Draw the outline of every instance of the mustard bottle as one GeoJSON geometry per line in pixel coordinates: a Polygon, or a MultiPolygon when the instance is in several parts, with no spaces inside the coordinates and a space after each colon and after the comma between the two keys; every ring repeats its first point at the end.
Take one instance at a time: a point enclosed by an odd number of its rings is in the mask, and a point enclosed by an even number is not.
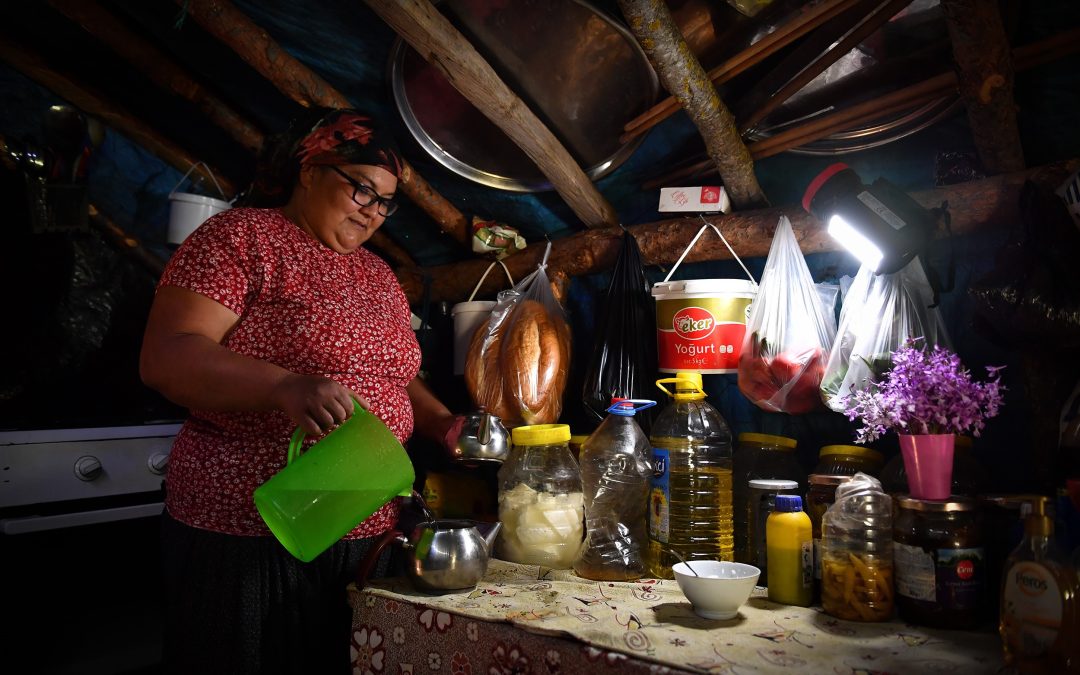
{"type": "Polygon", "coordinates": [[[776,497],[774,509],[766,520],[767,583],[769,600],[778,603],[808,607],[812,602],[813,579],[813,550],[812,525],[808,515],[802,511],[801,496],[780,494],[776,497]]]}
{"type": "Polygon", "coordinates": [[[1067,653],[1080,632],[1076,574],[1070,574],[1069,565],[1054,541],[1054,521],[1049,512],[1049,500],[1045,497],[1038,497],[1023,505],[1022,512],[1026,512],[1023,539],[1006,560],[1002,582],[999,631],[1002,638],[1005,662],[1023,673],[1080,673],[1080,664],[1067,653]]]}

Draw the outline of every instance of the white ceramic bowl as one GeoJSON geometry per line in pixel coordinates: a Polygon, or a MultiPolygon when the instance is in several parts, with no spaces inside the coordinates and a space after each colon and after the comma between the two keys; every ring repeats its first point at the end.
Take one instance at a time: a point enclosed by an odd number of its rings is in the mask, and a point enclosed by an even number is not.
{"type": "Polygon", "coordinates": [[[736,616],[740,607],[746,602],[754,588],[760,574],[760,569],[752,565],[734,562],[709,560],[690,560],[693,571],[687,568],[686,563],[677,563],[672,568],[678,584],[683,593],[691,603],[695,613],[702,617],[710,619],[730,619],[736,616]]]}

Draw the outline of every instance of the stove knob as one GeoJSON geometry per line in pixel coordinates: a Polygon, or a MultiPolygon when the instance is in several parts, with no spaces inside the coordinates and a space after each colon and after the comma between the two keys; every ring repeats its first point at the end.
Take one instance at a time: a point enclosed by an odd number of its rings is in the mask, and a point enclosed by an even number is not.
{"type": "Polygon", "coordinates": [[[147,465],[150,472],[157,475],[163,475],[167,469],[169,456],[169,453],[157,453],[148,458],[147,465]]]}
{"type": "Polygon", "coordinates": [[[100,460],[93,456],[82,456],[77,459],[74,466],[74,472],[77,478],[83,481],[92,481],[97,479],[102,474],[103,470],[100,460]]]}

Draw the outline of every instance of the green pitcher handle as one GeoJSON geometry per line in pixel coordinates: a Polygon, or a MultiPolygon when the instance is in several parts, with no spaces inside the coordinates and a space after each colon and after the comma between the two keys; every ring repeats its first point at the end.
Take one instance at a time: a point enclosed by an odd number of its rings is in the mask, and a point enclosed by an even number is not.
{"type": "MultiPolygon", "coordinates": [[[[307,437],[306,433],[301,427],[297,427],[294,431],[291,437],[288,449],[286,467],[297,459],[303,453],[302,444],[307,437]]],[[[354,415],[368,412],[360,406],[359,402],[354,399],[354,415]]]]}

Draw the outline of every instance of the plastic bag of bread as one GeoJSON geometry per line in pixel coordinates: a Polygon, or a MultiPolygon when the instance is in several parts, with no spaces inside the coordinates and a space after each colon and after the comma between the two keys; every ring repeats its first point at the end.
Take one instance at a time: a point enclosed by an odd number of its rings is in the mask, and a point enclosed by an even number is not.
{"type": "Polygon", "coordinates": [[[512,289],[501,293],[488,321],[479,326],[471,341],[465,368],[466,385],[475,404],[500,418],[507,426],[554,423],[562,412],[562,396],[565,388],[571,351],[570,332],[563,310],[554,296],[545,269],[549,248],[537,270],[522,280],[512,289]]]}

